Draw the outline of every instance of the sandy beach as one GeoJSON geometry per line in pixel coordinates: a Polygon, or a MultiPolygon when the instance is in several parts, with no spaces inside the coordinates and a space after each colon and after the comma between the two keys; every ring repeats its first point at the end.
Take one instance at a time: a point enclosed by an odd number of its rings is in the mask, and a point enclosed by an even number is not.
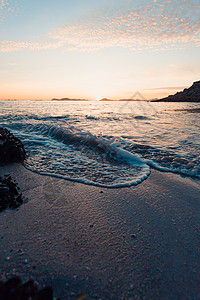
{"type": "Polygon", "coordinates": [[[0,175],[11,174],[12,178],[16,180],[24,196],[25,204],[14,210],[6,210],[0,214],[0,249],[1,253],[0,262],[1,279],[5,279],[14,274],[19,274],[24,281],[31,277],[41,285],[52,285],[55,295],[64,299],[71,298],[81,293],[86,294],[88,299],[130,299],[200,299],[200,274],[199,270],[200,260],[199,252],[200,216],[200,182],[173,174],[160,172],[153,170],[149,178],[137,186],[129,188],[111,189],[100,188],[72,182],[61,179],[38,175],[25,169],[21,164],[13,164],[1,168],[0,175]]]}
{"type": "Polygon", "coordinates": [[[200,0],[161,1],[157,0],[113,1],[106,0],[46,1],[0,0],[0,24],[1,28],[0,53],[0,252],[0,300],[133,300],[200,300],[200,0]]]}

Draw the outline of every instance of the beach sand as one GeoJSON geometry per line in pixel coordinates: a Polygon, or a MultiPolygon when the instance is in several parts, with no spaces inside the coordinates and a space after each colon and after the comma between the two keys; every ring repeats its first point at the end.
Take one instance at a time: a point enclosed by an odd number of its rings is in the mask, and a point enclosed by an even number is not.
{"type": "Polygon", "coordinates": [[[52,285],[55,294],[65,299],[81,293],[86,294],[88,298],[115,299],[200,299],[200,182],[173,174],[160,172],[153,170],[147,180],[137,186],[117,189],[105,189],[36,174],[29,171],[19,164],[13,164],[0,169],[0,175],[9,174],[15,179],[22,191],[26,203],[14,210],[6,210],[0,214],[0,269],[1,279],[9,278],[13,274],[19,274],[24,281],[31,277],[41,285],[52,285]]]}

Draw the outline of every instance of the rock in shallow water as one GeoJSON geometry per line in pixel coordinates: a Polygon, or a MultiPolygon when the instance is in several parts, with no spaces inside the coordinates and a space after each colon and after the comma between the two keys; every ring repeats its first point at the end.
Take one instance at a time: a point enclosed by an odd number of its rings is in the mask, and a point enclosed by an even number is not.
{"type": "Polygon", "coordinates": [[[10,131],[5,128],[1,128],[0,126],[0,163],[3,164],[8,164],[14,162],[22,162],[25,158],[26,153],[25,152],[24,146],[20,140],[13,135],[10,131]]]}

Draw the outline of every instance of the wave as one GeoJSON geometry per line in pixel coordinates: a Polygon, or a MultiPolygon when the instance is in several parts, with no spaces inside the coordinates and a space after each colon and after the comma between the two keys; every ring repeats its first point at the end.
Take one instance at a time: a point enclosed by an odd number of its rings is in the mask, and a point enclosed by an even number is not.
{"type": "Polygon", "coordinates": [[[67,120],[75,116],[70,115],[70,114],[54,116],[47,115],[43,115],[41,116],[33,114],[28,114],[24,113],[13,115],[15,114],[11,114],[7,113],[9,114],[4,114],[3,113],[2,118],[5,119],[9,120],[10,119],[14,121],[26,121],[35,120],[42,121],[59,120],[67,120]]]}
{"type": "Polygon", "coordinates": [[[72,126],[68,127],[64,127],[48,125],[44,124],[38,124],[40,125],[31,126],[32,130],[36,130],[43,134],[48,135],[60,142],[67,144],[72,144],[77,145],[83,147],[90,147],[94,148],[97,152],[105,153],[107,157],[113,160],[121,162],[125,162],[131,165],[138,166],[144,166],[145,164],[140,157],[136,153],[135,155],[121,148],[119,143],[116,143],[115,140],[109,141],[102,137],[99,137],[88,132],[84,132],[72,126]]]}
{"type": "Polygon", "coordinates": [[[200,161],[199,159],[190,157],[191,158],[182,157],[176,153],[163,150],[147,145],[137,144],[129,144],[124,147],[128,150],[128,151],[140,154],[143,158],[146,164],[147,164],[153,168],[164,172],[169,172],[192,177],[200,178],[200,161]]]}
{"type": "Polygon", "coordinates": [[[57,174],[50,172],[46,172],[30,168],[29,166],[25,164],[24,167],[28,170],[41,175],[45,176],[49,176],[66,180],[70,181],[84,184],[89,185],[91,185],[104,188],[113,189],[118,188],[135,186],[139,184],[145,180],[146,179],[147,179],[150,174],[150,170],[148,167],[148,171],[144,172],[142,176],[141,176],[136,179],[135,178],[132,180],[128,180],[124,182],[115,183],[111,184],[104,184],[92,181],[85,178],[75,178],[64,175],[57,174]]]}
{"type": "MultiPolygon", "coordinates": [[[[141,182],[149,176],[151,167],[161,171],[170,172],[192,177],[200,178],[200,163],[198,151],[192,153],[187,150],[185,140],[183,141],[186,151],[172,147],[165,150],[165,146],[161,145],[160,149],[149,145],[151,141],[144,145],[137,143],[138,137],[134,139],[134,131],[132,135],[125,135],[121,134],[118,141],[112,136],[104,135],[96,135],[79,129],[70,125],[80,121],[84,129],[85,123],[92,128],[92,122],[99,124],[98,121],[107,121],[114,120],[123,122],[125,120],[133,118],[133,115],[125,115],[122,119],[108,114],[100,115],[72,115],[68,114],[57,116],[26,114],[13,115],[8,113],[2,117],[2,122],[4,126],[7,124],[9,129],[23,141],[29,153],[26,163],[26,167],[34,171],[44,175],[48,175],[93,185],[97,186],[113,188],[135,185],[141,182]]],[[[135,120],[148,120],[147,116],[134,115],[135,120]]]]}
{"type": "Polygon", "coordinates": [[[2,120],[6,119],[7,121],[18,122],[23,121],[21,122],[32,121],[39,121],[43,122],[54,121],[65,121],[70,122],[68,121],[78,122],[85,119],[89,121],[116,122],[122,122],[125,120],[132,121],[130,120],[143,121],[147,120],[145,121],[151,120],[151,118],[146,116],[140,115],[131,114],[123,115],[123,119],[119,116],[110,116],[109,113],[103,114],[93,115],[89,115],[67,114],[54,116],[45,114],[39,115],[38,115],[31,113],[26,113],[22,112],[17,114],[3,113],[1,117],[1,113],[0,115],[0,121],[2,117],[2,120]]]}
{"type": "Polygon", "coordinates": [[[151,118],[141,115],[136,115],[138,116],[134,116],[134,119],[139,120],[151,120],[151,118]]]}
{"type": "MultiPolygon", "coordinates": [[[[65,149],[66,153],[62,153],[63,157],[59,165],[65,164],[65,171],[61,173],[58,169],[56,174],[55,172],[55,168],[49,166],[50,162],[60,159],[57,157],[53,158],[51,153],[51,161],[48,157],[48,163],[45,168],[35,168],[36,164],[28,162],[26,167],[44,175],[50,175],[66,179],[93,185],[97,186],[113,188],[135,185],[146,179],[150,173],[150,167],[136,154],[132,154],[121,147],[121,144],[114,139],[108,140],[101,136],[94,135],[89,132],[84,132],[72,126],[58,126],[43,124],[41,124],[34,125],[30,124],[28,129],[30,133],[36,132],[37,134],[42,135],[70,147],[65,149]],[[70,149],[73,149],[73,154],[71,159],[68,159],[70,149]],[[71,169],[73,174],[69,175],[71,169]],[[73,168],[71,165],[73,159],[73,168]],[[46,172],[45,170],[50,170],[50,172],[46,172]]],[[[48,139],[48,148],[50,144],[48,139]]],[[[43,166],[45,163],[43,157],[43,166]]]]}

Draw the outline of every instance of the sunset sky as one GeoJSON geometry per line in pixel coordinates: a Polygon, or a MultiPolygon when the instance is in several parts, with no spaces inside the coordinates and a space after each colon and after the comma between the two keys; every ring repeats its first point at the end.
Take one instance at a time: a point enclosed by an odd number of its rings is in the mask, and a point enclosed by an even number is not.
{"type": "Polygon", "coordinates": [[[194,0],[165,1],[161,0],[64,0],[0,0],[0,99],[46,99],[66,97],[77,98],[99,99],[105,97],[114,99],[129,98],[138,91],[148,99],[168,95],[191,85],[193,81],[200,80],[200,0],[194,0]]]}

